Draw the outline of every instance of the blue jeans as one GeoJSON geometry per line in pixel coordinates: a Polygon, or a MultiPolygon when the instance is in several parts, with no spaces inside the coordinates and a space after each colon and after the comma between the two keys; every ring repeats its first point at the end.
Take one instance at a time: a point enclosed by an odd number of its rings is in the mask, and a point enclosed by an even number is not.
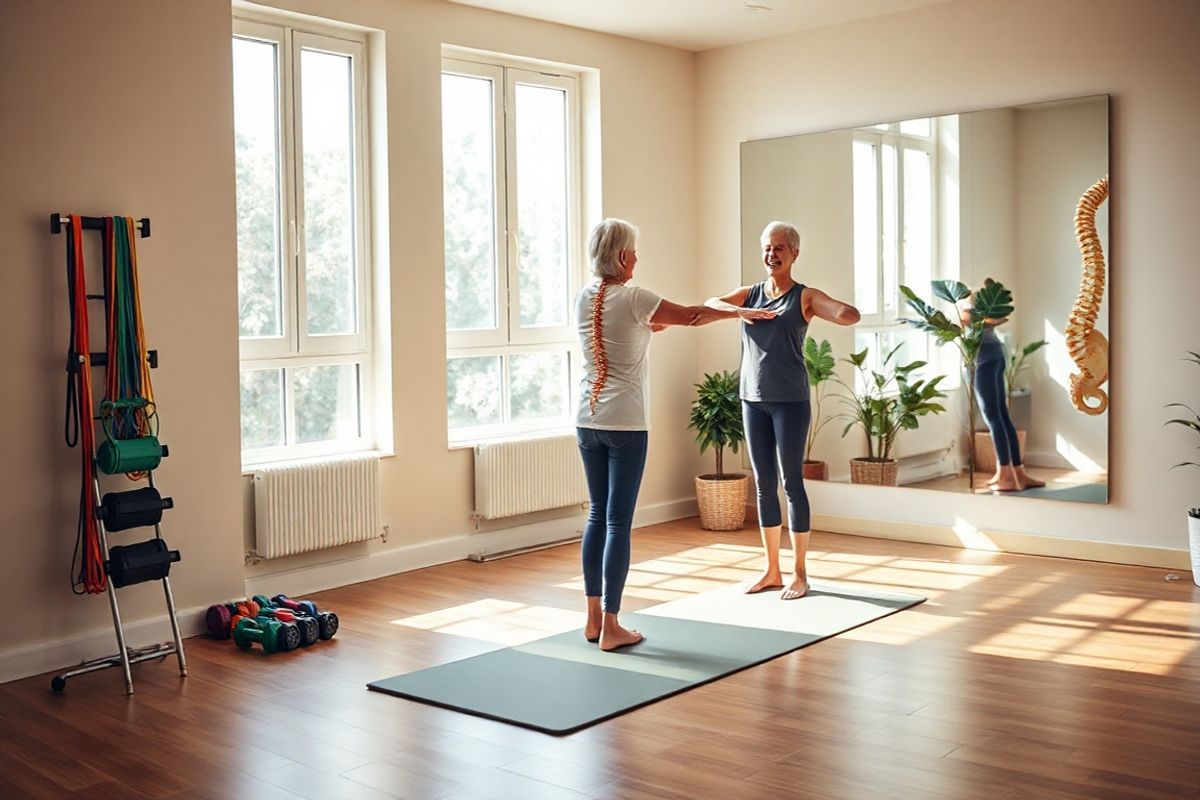
{"type": "Polygon", "coordinates": [[[618,613],[630,562],[630,544],[632,519],[647,457],[648,431],[610,431],[577,427],[577,440],[589,489],[590,508],[582,539],[582,561],[586,597],[602,596],[604,611],[618,613]]]}
{"type": "Polygon", "coordinates": [[[1001,350],[1001,359],[992,358],[976,364],[975,391],[977,401],[992,438],[998,466],[1021,466],[1022,462],[1016,430],[1009,413],[1004,377],[1006,363],[1001,350]]]}
{"type": "Polygon", "coordinates": [[[759,523],[761,527],[774,527],[782,524],[778,492],[779,469],[782,469],[785,495],[787,499],[789,528],[794,534],[810,530],[810,509],[803,478],[804,453],[811,412],[809,402],[771,402],[742,400],[743,422],[747,447],[756,482],[759,523]]]}

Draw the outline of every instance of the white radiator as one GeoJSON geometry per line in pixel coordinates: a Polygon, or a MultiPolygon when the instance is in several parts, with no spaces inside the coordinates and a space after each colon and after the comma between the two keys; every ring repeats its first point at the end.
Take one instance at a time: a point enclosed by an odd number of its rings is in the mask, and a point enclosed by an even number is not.
{"type": "Polygon", "coordinates": [[[588,491],[575,436],[565,436],[476,446],[474,450],[475,492],[475,518],[492,519],[563,507],[588,502],[588,491]]]}
{"type": "Polygon", "coordinates": [[[254,472],[254,497],[256,528],[256,552],[261,558],[268,559],[372,539],[381,534],[379,504],[378,456],[368,455],[282,466],[262,467],[254,472]]]}

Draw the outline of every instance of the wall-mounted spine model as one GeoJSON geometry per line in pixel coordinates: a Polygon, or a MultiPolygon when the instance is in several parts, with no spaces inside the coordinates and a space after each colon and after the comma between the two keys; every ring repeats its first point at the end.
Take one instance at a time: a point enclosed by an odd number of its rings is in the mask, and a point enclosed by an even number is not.
{"type": "Polygon", "coordinates": [[[109,667],[123,667],[127,693],[132,693],[131,664],[176,653],[181,675],[188,674],[169,579],[170,565],[180,560],[179,550],[169,550],[161,534],[162,511],[173,507],[173,499],[160,496],[153,473],[168,450],[158,440],[158,418],[150,372],[157,364],[157,353],[146,349],[138,276],[135,234],[150,235],[149,219],[52,214],[51,231],[57,235],[67,223],[67,276],[71,330],[67,358],[68,382],[65,438],[69,447],[81,447],[82,476],[76,550],[72,568],[72,589],[78,594],[108,593],[119,653],[87,662],[52,679],[51,688],[61,692],[69,677],[109,667]],[[127,648],[115,589],[161,579],[175,641],[133,650],[127,648]],[[87,294],[83,246],[83,230],[100,230],[103,259],[103,293],[87,294]],[[105,352],[91,352],[88,334],[88,300],[104,301],[106,346],[105,352]],[[146,480],[145,487],[101,495],[99,471],[109,475],[124,473],[132,480],[146,480]],[[108,547],[107,534],[153,525],[154,539],[108,547]],[[107,368],[104,397],[94,412],[91,370],[101,367],[107,368]],[[104,434],[97,447],[96,422],[104,434]]]}
{"type": "Polygon", "coordinates": [[[1108,394],[1101,388],[1108,379],[1108,340],[1095,326],[1105,289],[1106,273],[1103,249],[1094,223],[1098,208],[1108,197],[1109,183],[1106,175],[1088,189],[1078,202],[1074,223],[1077,242],[1082,258],[1082,274],[1080,290],[1066,324],[1065,337],[1070,356],[1080,371],[1069,376],[1071,403],[1081,412],[1091,415],[1103,414],[1108,405],[1108,394]]]}

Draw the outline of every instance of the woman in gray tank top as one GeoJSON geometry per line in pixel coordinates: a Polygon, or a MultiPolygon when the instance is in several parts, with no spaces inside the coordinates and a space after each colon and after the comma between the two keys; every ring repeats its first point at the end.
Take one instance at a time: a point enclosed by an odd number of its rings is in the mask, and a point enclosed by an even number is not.
{"type": "Polygon", "coordinates": [[[790,273],[799,252],[800,238],[797,229],[783,222],[770,222],[762,232],[762,261],[767,278],[760,283],[739,288],[719,298],[711,298],[706,304],[716,309],[763,308],[776,311],[776,318],[742,326],[741,394],[747,446],[755,478],[760,529],[767,565],[759,579],[747,587],[748,594],[780,587],[783,599],[797,599],[808,593],[806,562],[810,528],[810,511],[803,479],[804,450],[810,418],[808,378],[803,357],[803,345],[809,323],[815,316],[842,326],[856,324],[861,316],[854,306],[834,299],[818,289],[798,283],[790,273]],[[780,565],[781,512],[777,492],[780,467],[787,501],[790,537],[795,557],[795,573],[785,588],[780,565]]]}

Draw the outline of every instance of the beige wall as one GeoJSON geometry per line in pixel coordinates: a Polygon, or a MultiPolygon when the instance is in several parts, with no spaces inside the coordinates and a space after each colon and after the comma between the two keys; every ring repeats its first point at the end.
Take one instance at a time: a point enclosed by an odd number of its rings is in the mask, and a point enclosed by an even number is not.
{"type": "MultiPolygon", "coordinates": [[[[448,450],[446,443],[440,144],[440,48],[445,43],[569,63],[600,70],[587,89],[599,93],[605,113],[589,120],[588,160],[602,167],[602,191],[589,185],[589,223],[605,214],[629,219],[642,228],[637,282],[676,301],[697,303],[705,297],[694,267],[693,55],[682,51],[428,0],[277,3],[281,7],[383,31],[386,110],[388,156],[383,174],[390,215],[377,237],[390,240],[391,365],[396,456],[382,461],[383,519],[391,525],[390,539],[303,558],[268,562],[244,571],[247,483],[239,474],[234,207],[229,5],[221,2],[114,1],[98,4],[27,0],[2,5],[4,215],[0,223],[9,256],[9,289],[0,293],[9,366],[4,383],[11,456],[0,486],[10,517],[0,554],[11,573],[3,595],[26,610],[9,621],[0,650],[0,681],[6,656],[63,638],[96,656],[113,649],[106,601],[71,596],[68,578],[78,484],[78,457],[62,443],[63,356],[67,332],[62,240],[47,233],[49,211],[151,216],[154,236],[141,244],[143,299],[151,345],[163,353],[155,379],[170,456],[160,472],[160,484],[179,506],[166,517],[167,540],[184,554],[172,577],[179,607],[194,609],[244,593],[246,576],[276,588],[289,584],[259,576],[314,563],[340,562],[335,581],[351,582],[412,563],[394,554],[429,546],[425,561],[462,556],[474,531],[470,450],[448,450]],[[119,85],[120,101],[100,94],[101,82],[119,85]]],[[[673,329],[654,340],[651,421],[654,437],[641,496],[642,508],[672,510],[687,502],[701,462],[686,427],[698,359],[696,332],[673,329]]],[[[130,626],[163,613],[160,592],[147,585],[122,592],[123,611],[130,626]]],[[[578,519],[560,513],[534,516],[541,538],[572,534],[578,519]]]]}
{"type": "MultiPolygon", "coordinates": [[[[110,614],[105,596],[73,597],[69,578],[80,487],[79,450],[69,450],[63,442],[64,363],[68,332],[64,237],[49,234],[48,216],[52,211],[151,217],[152,237],[137,241],[145,326],[162,362],[153,379],[161,417],[161,438],[172,451],[157,474],[160,487],[177,505],[165,515],[164,536],[184,556],[171,575],[178,606],[193,607],[238,594],[243,586],[238,505],[238,417],[233,160],[228,8],[220,3],[151,2],[88,3],[23,0],[0,5],[0,174],[4,185],[0,235],[5,243],[5,288],[0,297],[4,349],[8,354],[2,384],[7,458],[0,474],[0,506],[7,510],[0,545],[4,605],[10,609],[0,650],[5,655],[95,632],[108,635],[84,641],[79,657],[114,652],[110,614]]],[[[138,640],[139,622],[165,613],[161,590],[153,584],[122,591],[122,612],[138,640]]],[[[94,350],[103,350],[101,303],[92,303],[94,350]]],[[[145,529],[113,535],[112,544],[130,544],[153,534],[145,529]]],[[[100,264],[92,260],[92,291],[99,291],[100,264]]],[[[124,477],[109,482],[117,490],[130,488],[124,477]]]]}
{"type": "MultiPolygon", "coordinates": [[[[1178,360],[1185,349],[1196,349],[1193,301],[1200,292],[1200,277],[1190,245],[1193,211],[1200,206],[1200,162],[1192,156],[1191,132],[1200,124],[1200,74],[1195,67],[1194,44],[1200,31],[1200,5],[1166,0],[1148,6],[1114,1],[968,0],[701,53],[698,60],[697,93],[702,100],[697,125],[698,226],[702,267],[713,287],[726,286],[739,277],[738,144],[744,140],[848,127],[884,119],[900,119],[1107,92],[1113,95],[1112,154],[1114,197],[1111,235],[1113,384],[1110,507],[826,484],[810,486],[814,512],[1021,532],[1180,549],[1186,542],[1183,508],[1196,502],[1195,476],[1167,468],[1189,452],[1188,443],[1162,424],[1164,402],[1196,398],[1198,381],[1178,360]]],[[[738,340],[730,331],[705,331],[700,368],[710,370],[737,364],[738,340]]]]}

